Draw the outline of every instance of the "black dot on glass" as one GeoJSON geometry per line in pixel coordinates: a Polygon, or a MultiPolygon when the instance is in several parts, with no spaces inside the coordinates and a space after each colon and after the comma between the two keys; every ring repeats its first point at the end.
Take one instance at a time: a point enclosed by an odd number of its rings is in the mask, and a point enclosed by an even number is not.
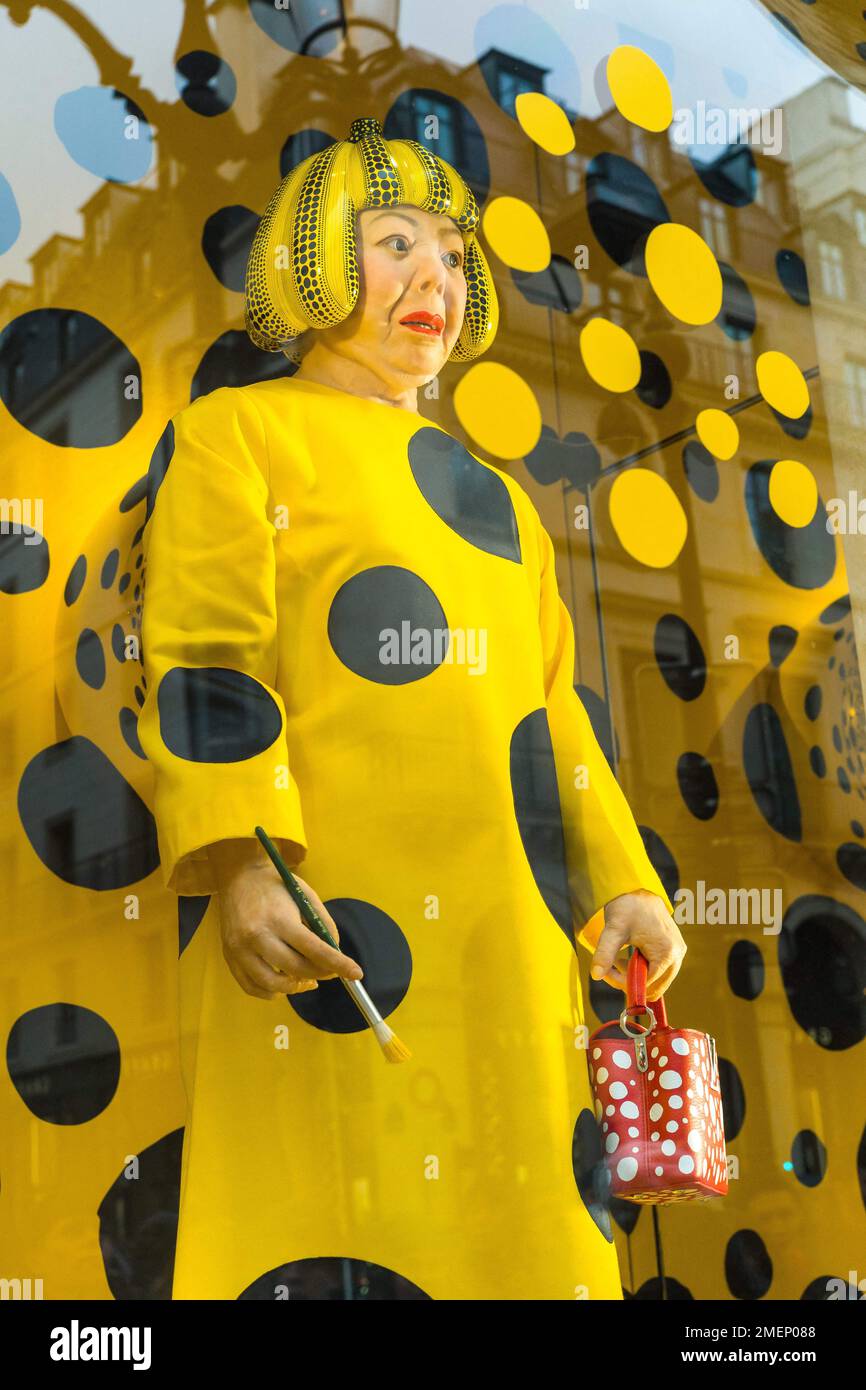
{"type": "Polygon", "coordinates": [[[94,630],[85,627],[80,634],[77,641],[75,657],[77,671],[82,680],[92,689],[100,689],[105,682],[106,670],[105,658],[100,637],[94,630]]]}
{"type": "Polygon", "coordinates": [[[802,306],[809,306],[810,296],[806,266],[801,256],[791,249],[783,248],[776,253],[775,262],[776,272],[780,283],[785,291],[794,302],[802,306]]]}
{"type": "Polygon", "coordinates": [[[669,613],[662,616],[657,623],[654,634],[654,654],[661,674],[672,693],[685,702],[699,698],[704,688],[707,675],[706,661],[699,639],[687,622],[676,614],[669,613]]]}
{"type": "Polygon", "coordinates": [[[579,683],[574,688],[589,717],[593,732],[612,770],[616,772],[616,765],[619,760],[619,741],[614,728],[608,703],[590,687],[579,683]]]}
{"type": "Polygon", "coordinates": [[[640,351],[641,374],[635,392],[643,403],[655,409],[662,409],[669,402],[672,392],[672,384],[670,374],[662,359],[652,351],[640,351]]]}
{"type": "Polygon", "coordinates": [[[745,1120],[746,1108],[746,1097],[741,1077],[736,1066],[730,1059],[719,1056],[718,1061],[720,1091],[723,1110],[723,1127],[726,1140],[730,1142],[738,1136],[745,1120]]]}
{"type": "Polygon", "coordinates": [[[216,54],[205,50],[194,50],[183,55],[177,60],[175,78],[177,89],[182,100],[190,110],[203,117],[213,117],[225,113],[232,105],[236,97],[237,84],[234,72],[227,62],[216,54]]]}
{"type": "Polygon", "coordinates": [[[128,399],[121,385],[130,376],[142,382],[141,366],[122,341],[98,319],[79,310],[46,308],[27,311],[7,323],[0,334],[0,361],[14,363],[16,369],[0,372],[0,398],[17,423],[48,443],[55,443],[56,419],[52,412],[38,407],[38,402],[49,399],[53,391],[61,394],[66,404],[64,448],[99,448],[117,444],[138,421],[142,410],[142,391],[128,399]],[[113,387],[94,394],[88,389],[94,361],[111,361],[113,387]]]}
{"type": "Polygon", "coordinates": [[[669,846],[653,828],[639,824],[638,829],[641,835],[646,852],[662,883],[671,900],[675,901],[680,885],[680,875],[676,860],[669,846]]]}
{"type": "Polygon", "coordinates": [[[613,1235],[610,1219],[610,1194],[611,1178],[603,1153],[600,1130],[594,1115],[589,1109],[582,1109],[577,1118],[572,1137],[572,1168],[577,1189],[584,1206],[595,1224],[609,1244],[613,1244],[613,1235]]]}
{"type": "Polygon", "coordinates": [[[844,768],[840,766],[837,769],[837,780],[841,789],[845,793],[850,793],[851,789],[851,784],[847,774],[844,768]]]}
{"type": "Polygon", "coordinates": [[[724,1265],[726,1281],[733,1297],[743,1299],[760,1299],[767,1293],[771,1285],[773,1276],[773,1265],[765,1245],[759,1234],[752,1229],[740,1229],[730,1239],[726,1247],[724,1265]]]}
{"type": "MultiPolygon", "coordinates": [[[[866,924],[860,914],[846,904],[828,896],[815,894],[797,897],[785,914],[777,941],[780,973],[791,1014],[797,1023],[819,1047],[829,1051],[840,1051],[856,1046],[866,1037],[866,1011],[863,1000],[866,989],[866,924]]],[[[862,846],[852,846],[862,854],[862,846]]]]}
{"type": "Polygon", "coordinates": [[[120,1075],[120,1046],[114,1030],[103,1017],[90,1009],[70,1002],[57,1002],[30,1009],[16,1019],[8,1035],[6,1057],[9,1076],[20,1098],[31,1113],[46,1124],[69,1125],[86,1123],[104,1111],[115,1095],[120,1075]]]}
{"type": "Polygon", "coordinates": [[[835,600],[824,609],[819,616],[819,621],[824,625],[834,625],[843,618],[850,614],[851,608],[850,594],[846,594],[835,600]]]}
{"type": "MultiPolygon", "coordinates": [[[[412,956],[407,939],[398,924],[379,908],[368,902],[351,897],[326,900],[325,905],[338,927],[341,952],[359,963],[364,971],[363,984],[385,1019],[393,1012],[407,995],[412,975],[412,956]]],[[[288,1001],[297,1014],[308,1023],[324,1031],[342,1034],[366,1031],[369,1026],[339,979],[320,980],[316,990],[287,996],[288,1001]]]]}
{"type": "Polygon", "coordinates": [[[836,566],[836,549],[834,537],[827,529],[827,513],[819,496],[813,519],[805,527],[792,527],[782,520],[771,505],[769,495],[769,478],[775,461],[762,461],[753,465],[747,472],[744,486],[746,509],[754,540],[763,558],[777,576],[792,586],[806,590],[823,587],[831,578],[836,566]]]}
{"type": "Polygon", "coordinates": [[[789,840],[799,842],[802,837],[802,828],[800,804],[792,763],[782,722],[774,707],[767,702],[759,702],[750,709],[745,720],[742,746],[744,771],[758,809],[771,828],[789,840]]]}
{"type": "Polygon", "coordinates": [[[274,1302],[320,1301],[430,1300],[430,1295],[402,1275],[386,1267],[351,1257],[324,1256],[305,1258],[282,1264],[259,1276],[238,1295],[239,1300],[274,1302]]]}
{"type": "Polygon", "coordinates": [[[131,575],[128,573],[124,573],[121,577],[118,586],[118,591],[122,594],[128,587],[131,580],[131,575]]]}
{"type": "Polygon", "coordinates": [[[272,746],[282,731],[282,720],[279,708],[268,690],[251,676],[233,669],[217,667],[190,668],[174,667],[166,672],[157,688],[157,704],[161,737],[169,751],[179,758],[200,763],[227,763],[245,760],[256,756],[272,746]]]}
{"type": "Polygon", "coordinates": [[[864,838],[866,834],[862,825],[858,820],[851,820],[850,825],[853,834],[860,838],[864,838]]]}
{"type": "Polygon", "coordinates": [[[190,396],[191,402],[223,386],[239,387],[266,380],[294,376],[300,364],[291,362],[281,353],[271,353],[255,346],[244,330],[226,330],[205,351],[193,375],[190,396]]]}
{"type": "Polygon", "coordinates": [[[690,161],[703,186],[717,199],[731,206],[742,207],[753,202],[757,191],[759,175],[752,150],[744,143],[732,143],[725,147],[710,160],[704,161],[694,154],[689,154],[690,161]]]}
{"type": "Polygon", "coordinates": [[[537,272],[511,271],[513,281],[520,293],[529,303],[565,314],[570,314],[579,308],[583,300],[582,283],[578,272],[573,264],[561,255],[554,253],[547,267],[537,272]]]}
{"type": "Polygon", "coordinates": [[[433,590],[416,574],[404,568],[393,566],[377,566],[359,572],[343,583],[335,595],[330,607],[327,626],[330,643],[338,659],[354,673],[377,684],[402,685],[424,678],[443,663],[450,647],[450,634],[446,616],[433,590]]]}
{"type": "Polygon", "coordinates": [[[231,205],[219,209],[208,217],[204,225],[201,241],[204,257],[214,276],[227,290],[243,293],[247,265],[253,240],[260,221],[258,214],[243,205],[231,205]]]}
{"type": "Polygon", "coordinates": [[[536,482],[544,486],[551,485],[564,480],[573,487],[584,488],[589,486],[599,477],[601,470],[601,460],[597,448],[587,436],[580,432],[569,432],[562,440],[548,425],[543,425],[538,444],[523,458],[527,470],[536,482]]]}
{"type": "MultiPolygon", "coordinates": [[[[334,137],[319,128],[304,128],[291,134],[284,143],[280,153],[279,167],[281,179],[305,159],[320,152],[335,143],[334,137]]],[[[264,10],[270,6],[262,6],[264,10]]]]}
{"type": "Polygon", "coordinates": [[[644,253],[647,238],[655,227],[670,220],[667,208],[652,179],[636,164],[620,155],[604,152],[594,157],[587,166],[585,176],[586,206],[591,227],[596,239],[613,262],[636,275],[646,276],[644,253]]]}
{"type": "Polygon", "coordinates": [[[864,1297],[857,1285],[837,1275],[824,1274],[810,1281],[800,1296],[800,1301],[833,1301],[840,1299],[855,1301],[862,1301],[864,1297]]]}
{"type": "Polygon", "coordinates": [[[703,501],[710,502],[715,500],[719,492],[720,482],[718,467],[715,459],[701,442],[695,439],[687,442],[683,449],[682,458],[686,478],[693,492],[703,501]]]}
{"type": "Polygon", "coordinates": [[[517,725],[510,740],[510,770],[512,794],[518,828],[530,868],[540,893],[550,912],[572,945],[574,941],[565,854],[564,833],[553,749],[546,708],[540,708],[525,716],[517,725]]]}
{"type": "Polygon", "coordinates": [[[81,736],[74,736],[40,751],[26,765],[18,787],[18,812],[26,834],[38,858],[57,877],[76,886],[105,891],[129,885],[151,874],[159,863],[156,832],[153,817],[145,804],[96,744],[81,736]]]}
{"type": "Polygon", "coordinates": [[[666,1273],[664,1279],[664,1287],[659,1276],[654,1276],[644,1281],[634,1293],[633,1298],[642,1301],[658,1301],[662,1299],[666,1301],[694,1301],[694,1297],[686,1285],[666,1273]]]}
{"type": "Polygon", "coordinates": [[[719,788],[712,765],[703,755],[690,751],[680,755],[677,763],[676,774],[681,796],[691,814],[701,820],[708,820],[716,813],[719,803],[719,788]]]}
{"type": "Polygon", "coordinates": [[[466,541],[489,553],[519,562],[521,557],[519,532],[511,496],[504,481],[496,472],[479,461],[458,441],[444,431],[433,427],[423,427],[411,437],[408,447],[409,465],[416,484],[427,502],[444,522],[466,541]]]}
{"type": "Polygon", "coordinates": [[[827,1170],[827,1148],[812,1130],[806,1129],[798,1132],[793,1141],[791,1149],[791,1161],[795,1175],[804,1186],[815,1187],[821,1182],[827,1170]]]}
{"type": "MultiPolygon", "coordinates": [[[[430,152],[447,158],[467,182],[480,208],[486,201],[490,186],[490,162],[484,132],[469,107],[450,93],[427,87],[412,87],[400,92],[386,114],[382,124],[384,139],[411,139],[426,147],[430,152]],[[439,135],[428,135],[424,121],[418,119],[418,112],[439,111],[440,120],[456,131],[460,131],[459,141],[449,142],[449,154],[445,156],[439,135]]],[[[495,101],[499,102],[498,84],[494,83],[496,93],[491,92],[495,101]]],[[[479,64],[482,74],[490,86],[484,64],[479,64]]]]}
{"type": "Polygon", "coordinates": [[[634,1230],[640,1215],[641,1209],[640,1205],[611,1194],[609,1208],[610,1214],[617,1225],[626,1235],[631,1235],[634,1230]]]}
{"type": "Polygon", "coordinates": [[[758,947],[751,941],[741,939],[734,943],[728,954],[727,965],[727,975],[729,987],[735,996],[748,1000],[753,1000],[759,996],[763,989],[765,981],[765,969],[763,957],[758,947]]]}
{"type": "Polygon", "coordinates": [[[749,338],[754,333],[757,321],[757,317],[754,299],[746,282],[732,266],[720,260],[719,267],[722,277],[723,292],[722,305],[715,321],[729,339],[736,341],[741,341],[749,338]]]}
{"type": "Polygon", "coordinates": [[[801,417],[796,418],[785,415],[772,406],[769,407],[774,417],[784,433],[797,440],[802,440],[809,434],[813,421],[813,413],[811,403],[801,417]]]}
{"type": "Polygon", "coordinates": [[[98,1205],[99,1242],[106,1279],[114,1300],[171,1300],[174,1267],[182,1161],[183,1129],[179,1128],[136,1151],[137,1169],[135,1181],[131,1181],[125,1170],[120,1171],[98,1205]]]}
{"type": "Polygon", "coordinates": [[[818,745],[813,745],[809,751],[809,760],[810,766],[815,775],[821,778],[826,777],[826,760],[822,750],[818,745]]]}

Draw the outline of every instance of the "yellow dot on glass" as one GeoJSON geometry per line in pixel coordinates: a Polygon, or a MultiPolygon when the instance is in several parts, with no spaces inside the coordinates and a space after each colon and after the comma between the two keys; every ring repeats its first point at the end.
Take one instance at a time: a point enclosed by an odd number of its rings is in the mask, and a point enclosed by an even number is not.
{"type": "Polygon", "coordinates": [[[542,420],[541,411],[535,396],[528,384],[512,369],[496,362],[480,362],[473,366],[461,377],[454,391],[454,407],[462,427],[487,452],[497,457],[510,460],[525,457],[537,444],[541,434],[542,420]]]}
{"type": "Polygon", "coordinates": [[[759,355],[756,361],[756,371],[759,389],[767,403],[788,418],[800,418],[808,408],[810,403],[808,386],[802,373],[793,360],[784,353],[777,351],[767,351],[759,355]]]}
{"type": "Polygon", "coordinates": [[[518,198],[503,196],[491,201],[483,214],[483,229],[486,240],[493,251],[506,265],[517,270],[532,272],[544,270],[550,264],[551,248],[548,234],[539,216],[529,204],[518,198]]]}
{"type": "Polygon", "coordinates": [[[563,109],[549,97],[542,93],[528,92],[518,94],[515,100],[515,112],[520,126],[531,139],[548,153],[560,156],[570,153],[576,144],[574,131],[563,109]]]}
{"type": "Polygon", "coordinates": [[[638,384],[641,374],[641,364],[638,348],[628,332],[610,321],[601,317],[595,317],[586,324],[579,334],[579,347],[587,372],[594,381],[608,391],[621,393],[631,390],[638,384]]]}
{"type": "Polygon", "coordinates": [[[665,568],[676,560],[684,544],[688,528],[685,512],[674,491],[661,476],[644,468],[632,468],[619,473],[610,488],[609,509],[612,525],[623,548],[642,564],[654,568],[665,568]]]}
{"type": "Polygon", "coordinates": [[[641,49],[631,45],[622,45],[613,51],[607,61],[607,80],[616,106],[625,119],[649,131],[658,132],[665,130],[670,124],[673,116],[672,96],[666,76],[656,62],[641,49]]]}
{"type": "Polygon", "coordinates": [[[769,500],[777,515],[790,526],[800,528],[807,526],[814,518],[818,503],[818,490],[816,481],[810,469],[798,461],[785,459],[775,463],[769,475],[769,500]]]}
{"type": "Polygon", "coordinates": [[[711,408],[700,412],[696,419],[696,429],[699,440],[714,457],[723,460],[731,459],[739,447],[739,432],[737,426],[731,416],[722,410],[711,408]]]}
{"type": "Polygon", "coordinates": [[[648,277],[653,290],[666,309],[676,318],[688,324],[701,325],[711,322],[721,310],[723,289],[721,273],[715,257],[706,242],[689,227],[675,223],[663,223],[652,229],[646,243],[645,260],[648,277]]]}

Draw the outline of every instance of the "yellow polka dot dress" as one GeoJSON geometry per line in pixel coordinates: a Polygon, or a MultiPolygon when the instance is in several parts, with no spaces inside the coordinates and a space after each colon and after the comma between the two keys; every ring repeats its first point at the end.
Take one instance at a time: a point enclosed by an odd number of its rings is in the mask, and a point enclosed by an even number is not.
{"type": "Polygon", "coordinates": [[[138,728],[151,767],[162,871],[168,889],[197,899],[216,890],[204,846],[265,827],[320,895],[339,926],[342,948],[363,964],[365,986],[413,1057],[390,1066],[338,979],[303,994],[264,1001],[243,993],[222,957],[217,898],[197,903],[179,962],[182,1067],[188,1099],[173,1298],[618,1299],[622,1291],[608,1212],[600,1198],[574,939],[608,900],[638,887],[652,889],[669,902],[575,690],[573,625],[557,590],[552,543],[522,487],[418,414],[290,377],[217,390],[177,413],[159,444],[149,483],[142,649],[148,689],[138,728]]]}

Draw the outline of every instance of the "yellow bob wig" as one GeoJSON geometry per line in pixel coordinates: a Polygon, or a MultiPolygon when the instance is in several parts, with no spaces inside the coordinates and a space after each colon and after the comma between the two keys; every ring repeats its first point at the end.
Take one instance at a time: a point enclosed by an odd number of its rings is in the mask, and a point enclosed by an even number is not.
{"type": "Polygon", "coordinates": [[[296,361],[295,341],[309,329],[322,329],[341,323],[354,309],[360,291],[355,238],[355,214],[362,209],[410,204],[433,213],[451,216],[464,239],[467,297],[463,323],[450,357],[463,362],[479,357],[491,344],[498,328],[498,300],[489,267],[475,236],[480,214],[474,194],[454,167],[412,139],[384,140],[378,120],[368,117],[353,120],[348,138],[304,159],[285,176],[269,202],[252,243],[245,279],[245,328],[253,343],[267,351],[282,351],[296,361]]]}

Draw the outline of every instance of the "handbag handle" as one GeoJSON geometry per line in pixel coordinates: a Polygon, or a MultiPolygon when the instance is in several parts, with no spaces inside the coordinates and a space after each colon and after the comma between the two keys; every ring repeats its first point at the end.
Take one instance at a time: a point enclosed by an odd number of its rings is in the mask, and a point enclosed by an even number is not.
{"type": "Polygon", "coordinates": [[[667,1027],[668,1023],[663,994],[655,1001],[647,1001],[646,992],[648,965],[646,958],[639,949],[634,948],[628,961],[627,974],[626,1006],[623,1012],[629,1019],[636,1015],[652,1011],[657,1026],[667,1027]]]}

